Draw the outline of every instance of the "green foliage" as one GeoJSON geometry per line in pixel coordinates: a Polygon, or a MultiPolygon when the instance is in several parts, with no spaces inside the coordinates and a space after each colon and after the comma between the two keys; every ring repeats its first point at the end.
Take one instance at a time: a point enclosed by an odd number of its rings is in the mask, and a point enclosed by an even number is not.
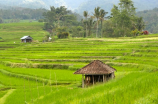
{"type": "Polygon", "coordinates": [[[136,29],[131,32],[132,33],[134,37],[139,35],[141,33],[137,30],[139,29],[136,29]]]}
{"type": "Polygon", "coordinates": [[[38,22],[44,22],[44,19],[39,19],[38,22]]]}
{"type": "Polygon", "coordinates": [[[114,29],[114,35],[117,36],[117,35],[120,36],[125,36],[129,34],[131,29],[133,26],[134,25],[132,25],[134,21],[133,21],[135,17],[135,9],[132,1],[130,0],[120,0],[119,6],[118,7],[114,5],[113,9],[111,10],[112,18],[111,20],[113,21],[114,29]],[[120,30],[120,32],[118,31],[116,30],[120,30]]]}
{"type": "Polygon", "coordinates": [[[69,31],[72,35],[70,36],[75,37],[83,37],[84,31],[82,30],[84,30],[82,26],[74,26],[70,28],[69,31]]]}
{"type": "Polygon", "coordinates": [[[87,33],[88,26],[87,28],[88,23],[87,23],[88,11],[84,11],[83,13],[83,17],[84,16],[86,21],[84,21],[85,26],[86,24],[85,29],[86,27],[85,31],[86,29],[86,38],[88,35],[88,31],[87,33]]]}
{"type": "Polygon", "coordinates": [[[42,14],[48,10],[44,9],[36,9],[22,8],[14,8],[14,7],[11,9],[1,9],[1,15],[3,19],[23,19],[21,20],[26,19],[34,19],[38,20],[43,18],[42,14]]]}
{"type": "Polygon", "coordinates": [[[62,32],[58,33],[57,35],[59,39],[68,38],[69,34],[70,33],[64,32],[60,33],[62,32]]]}
{"type": "Polygon", "coordinates": [[[0,23],[3,23],[3,19],[1,17],[0,19],[0,23]]]}
{"type": "Polygon", "coordinates": [[[104,19],[106,14],[108,14],[108,12],[105,12],[102,8],[100,11],[100,15],[101,27],[101,38],[103,36],[102,33],[103,30],[102,29],[104,19]]]}
{"type": "Polygon", "coordinates": [[[71,11],[69,10],[67,10],[67,8],[63,6],[55,8],[56,7],[52,6],[49,11],[43,13],[44,19],[45,17],[45,22],[46,22],[44,27],[45,27],[44,29],[46,30],[56,28],[56,27],[59,28],[61,26],[65,26],[78,25],[78,22],[76,17],[75,14],[71,13],[71,11]]]}
{"type": "Polygon", "coordinates": [[[98,27],[99,29],[98,24],[99,26],[98,20],[100,16],[100,7],[96,7],[94,10],[94,14],[92,14],[96,17],[97,21],[96,36],[97,39],[98,36],[98,27]]]}
{"type": "Polygon", "coordinates": [[[105,26],[106,24],[110,24],[110,27],[105,27],[104,30],[104,32],[106,32],[105,30],[108,30],[108,35],[109,33],[108,37],[111,34],[112,37],[120,37],[131,36],[131,31],[136,30],[134,29],[139,29],[137,30],[141,31],[143,30],[145,25],[144,24],[142,17],[139,18],[135,16],[135,8],[132,1],[130,0],[120,0],[120,2],[118,6],[114,5],[111,11],[111,16],[112,16],[110,20],[108,21],[110,22],[105,22],[105,26]]]}
{"type": "Polygon", "coordinates": [[[46,34],[48,35],[44,35],[46,36],[43,38],[43,41],[48,42],[49,40],[50,35],[46,34]]]}
{"type": "Polygon", "coordinates": [[[145,27],[145,22],[143,21],[143,17],[138,17],[136,20],[136,28],[140,31],[142,31],[145,27]]]}
{"type": "Polygon", "coordinates": [[[61,27],[60,27],[55,30],[59,33],[62,32],[66,32],[67,31],[67,27],[65,26],[61,27]]]}

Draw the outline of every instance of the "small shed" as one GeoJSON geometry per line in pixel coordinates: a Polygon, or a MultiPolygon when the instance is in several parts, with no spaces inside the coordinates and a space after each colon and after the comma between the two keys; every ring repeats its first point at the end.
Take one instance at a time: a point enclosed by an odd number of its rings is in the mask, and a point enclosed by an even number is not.
{"type": "Polygon", "coordinates": [[[25,36],[21,38],[21,42],[25,43],[29,42],[33,42],[32,41],[33,38],[29,36],[25,36]]]}
{"type": "Polygon", "coordinates": [[[117,70],[113,68],[108,65],[104,64],[103,62],[98,60],[94,60],[94,61],[82,68],[76,71],[74,74],[82,74],[82,88],[84,88],[86,86],[93,85],[98,82],[105,82],[109,80],[114,78],[115,77],[114,72],[117,70]]]}

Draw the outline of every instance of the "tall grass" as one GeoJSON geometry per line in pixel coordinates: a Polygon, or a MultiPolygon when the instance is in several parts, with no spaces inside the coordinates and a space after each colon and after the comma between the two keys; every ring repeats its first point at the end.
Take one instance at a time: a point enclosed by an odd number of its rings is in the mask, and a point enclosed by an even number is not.
{"type": "MultiPolygon", "coordinates": [[[[136,102],[140,99],[147,96],[153,91],[157,91],[157,86],[156,88],[157,82],[157,75],[158,73],[134,72],[135,73],[125,74],[123,77],[117,78],[114,80],[102,85],[99,85],[97,86],[84,89],[67,89],[61,90],[57,93],[51,93],[50,95],[46,96],[42,99],[38,99],[41,104],[47,103],[47,104],[51,103],[60,104],[58,103],[74,104],[93,103],[104,103],[115,104],[113,103],[122,104],[131,104],[136,102]]],[[[150,98],[153,98],[154,100],[154,96],[150,98]]],[[[37,102],[34,103],[37,104],[37,102]]]]}

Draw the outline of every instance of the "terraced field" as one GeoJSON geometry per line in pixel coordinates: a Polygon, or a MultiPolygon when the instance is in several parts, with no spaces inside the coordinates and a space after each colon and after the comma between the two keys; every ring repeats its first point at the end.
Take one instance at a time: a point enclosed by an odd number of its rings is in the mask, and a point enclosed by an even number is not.
{"type": "Polygon", "coordinates": [[[35,42],[37,43],[25,44],[17,43],[17,46],[13,43],[7,41],[1,42],[0,48],[4,48],[0,51],[0,104],[21,104],[25,103],[34,104],[49,104],[53,103],[58,104],[90,104],[88,103],[97,104],[95,103],[106,104],[158,104],[158,91],[157,86],[158,80],[158,35],[154,34],[156,35],[142,36],[135,38],[101,39],[88,39],[80,38],[70,39],[56,40],[55,42],[45,43],[35,42]],[[81,89],[81,75],[76,75],[72,74],[78,69],[81,68],[89,63],[94,60],[100,60],[107,64],[108,64],[117,69],[116,78],[104,84],[100,84],[87,88],[81,89]]]}

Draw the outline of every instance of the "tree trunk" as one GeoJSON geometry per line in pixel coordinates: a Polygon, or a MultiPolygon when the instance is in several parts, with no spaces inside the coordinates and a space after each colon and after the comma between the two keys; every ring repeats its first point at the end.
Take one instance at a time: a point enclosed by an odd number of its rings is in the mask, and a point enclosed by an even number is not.
{"type": "Polygon", "coordinates": [[[96,35],[96,39],[98,36],[98,17],[97,19],[97,24],[96,35]]]}
{"type": "Polygon", "coordinates": [[[101,19],[101,39],[102,37],[102,23],[103,21],[101,19]]]}
{"type": "Polygon", "coordinates": [[[82,75],[82,88],[84,88],[84,75],[82,75]]]}
{"type": "Polygon", "coordinates": [[[86,38],[88,36],[87,33],[87,22],[86,25],[86,38]]]}

